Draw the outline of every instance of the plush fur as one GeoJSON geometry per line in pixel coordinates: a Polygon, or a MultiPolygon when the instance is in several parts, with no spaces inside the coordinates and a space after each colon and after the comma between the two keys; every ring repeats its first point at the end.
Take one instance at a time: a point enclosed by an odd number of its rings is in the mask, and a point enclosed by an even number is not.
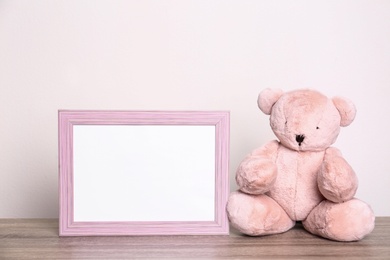
{"type": "Polygon", "coordinates": [[[342,126],[348,126],[355,119],[356,109],[351,101],[339,97],[331,99],[314,90],[300,90],[284,93],[280,90],[266,89],[259,94],[258,104],[261,111],[270,116],[270,124],[273,131],[279,140],[272,141],[253,151],[242,161],[237,170],[236,179],[239,189],[230,195],[227,206],[228,215],[231,224],[243,233],[253,236],[265,235],[285,232],[294,226],[296,221],[302,221],[304,228],[313,234],[337,241],[353,241],[362,239],[374,229],[375,216],[369,205],[362,201],[354,198],[358,185],[358,181],[354,171],[342,156],[339,150],[331,146],[336,140],[342,126]]]}

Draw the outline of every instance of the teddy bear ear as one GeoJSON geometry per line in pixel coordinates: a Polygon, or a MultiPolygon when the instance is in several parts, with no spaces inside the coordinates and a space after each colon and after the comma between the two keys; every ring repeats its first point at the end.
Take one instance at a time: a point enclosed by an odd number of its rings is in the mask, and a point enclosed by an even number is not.
{"type": "Polygon", "coordinates": [[[261,111],[267,115],[270,115],[272,107],[283,94],[283,91],[279,89],[273,89],[267,88],[260,92],[257,103],[261,111]]]}
{"type": "Polygon", "coordinates": [[[341,119],[340,126],[344,127],[350,125],[353,121],[356,115],[356,108],[354,104],[349,100],[344,98],[338,97],[333,97],[332,100],[335,106],[339,112],[341,119]]]}

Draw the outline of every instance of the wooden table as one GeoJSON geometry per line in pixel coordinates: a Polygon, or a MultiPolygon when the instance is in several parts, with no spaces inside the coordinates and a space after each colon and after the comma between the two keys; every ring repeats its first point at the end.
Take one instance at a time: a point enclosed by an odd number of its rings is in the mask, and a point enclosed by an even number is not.
{"type": "Polygon", "coordinates": [[[58,237],[58,219],[0,219],[0,259],[118,259],[218,259],[351,259],[390,259],[390,217],[377,217],[376,226],[373,232],[360,242],[336,242],[316,237],[306,232],[299,224],[293,229],[283,234],[261,237],[252,237],[244,236],[231,229],[230,236],[151,236],[129,237],[58,237]]]}

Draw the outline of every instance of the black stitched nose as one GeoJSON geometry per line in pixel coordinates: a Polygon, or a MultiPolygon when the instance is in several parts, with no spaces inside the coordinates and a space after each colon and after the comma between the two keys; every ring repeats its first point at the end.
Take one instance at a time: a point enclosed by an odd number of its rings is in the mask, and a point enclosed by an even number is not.
{"type": "Polygon", "coordinates": [[[300,147],[301,145],[301,144],[304,140],[305,136],[303,135],[296,135],[296,140],[299,144],[300,147]]]}

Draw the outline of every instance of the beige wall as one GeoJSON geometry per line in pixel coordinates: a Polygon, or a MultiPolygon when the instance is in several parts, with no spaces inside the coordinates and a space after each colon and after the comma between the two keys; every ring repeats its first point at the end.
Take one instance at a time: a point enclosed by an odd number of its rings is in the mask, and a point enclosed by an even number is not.
{"type": "Polygon", "coordinates": [[[390,204],[385,201],[390,197],[389,121],[390,101],[390,1],[227,1],[223,0],[173,1],[4,1],[0,1],[0,217],[56,217],[58,213],[57,178],[57,109],[194,110],[231,110],[231,185],[234,190],[234,172],[241,159],[251,150],[274,137],[268,125],[268,118],[257,109],[256,102],[258,92],[265,87],[275,87],[287,90],[305,87],[315,88],[330,96],[337,95],[346,96],[354,101],[358,109],[356,121],[342,131],[336,144],[357,172],[360,182],[358,197],[370,203],[377,215],[390,215],[390,204]]]}

